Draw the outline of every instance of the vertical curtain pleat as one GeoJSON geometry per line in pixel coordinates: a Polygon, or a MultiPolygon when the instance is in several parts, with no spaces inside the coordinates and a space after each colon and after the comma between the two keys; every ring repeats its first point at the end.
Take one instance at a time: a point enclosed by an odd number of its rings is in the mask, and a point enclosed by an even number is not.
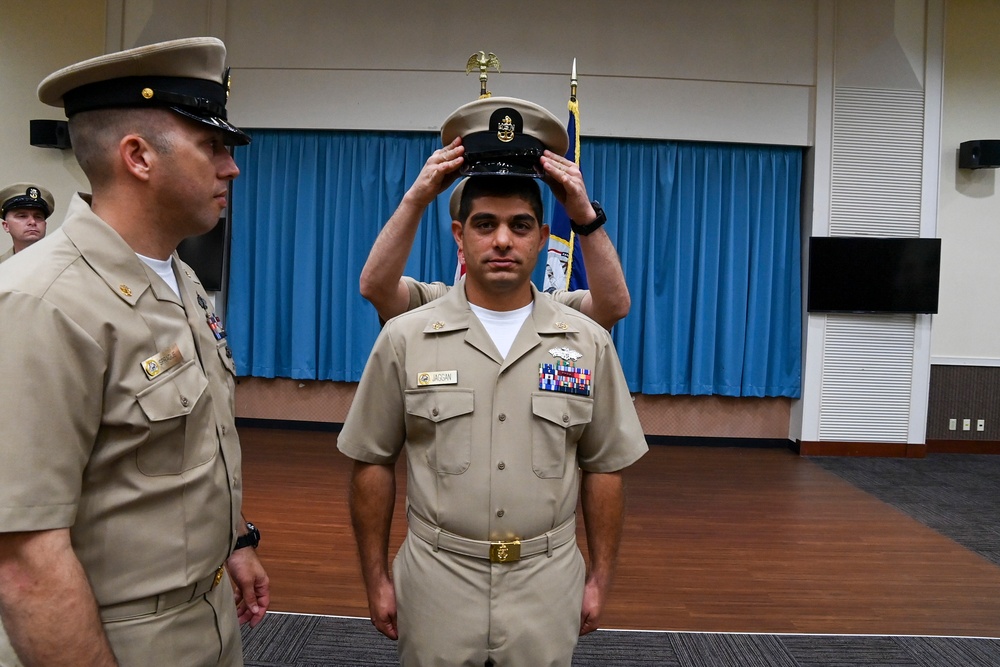
{"type": "MultiPolygon", "coordinates": [[[[632,298],[631,313],[614,327],[613,335],[631,391],[649,394],[716,394],[728,396],[799,396],[801,368],[800,200],[803,152],[797,148],[584,138],[580,158],[590,194],[601,201],[610,218],[606,228],[620,254],[632,298]]],[[[358,293],[358,277],[374,239],[439,141],[437,134],[257,130],[250,145],[235,154],[243,174],[234,184],[232,253],[228,315],[238,372],[245,375],[357,381],[380,325],[374,310],[358,293]]],[[[427,209],[405,271],[422,280],[453,280],[456,257],[445,193],[427,209]]],[[[543,203],[549,211],[554,198],[543,187],[543,203]]],[[[536,284],[542,284],[543,262],[535,270],[536,284]]]]}

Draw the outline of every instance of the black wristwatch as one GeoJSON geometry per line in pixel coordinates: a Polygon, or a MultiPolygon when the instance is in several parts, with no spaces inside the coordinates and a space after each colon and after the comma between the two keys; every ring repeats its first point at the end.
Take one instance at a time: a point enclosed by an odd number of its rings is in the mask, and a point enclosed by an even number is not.
{"type": "Polygon", "coordinates": [[[607,222],[607,216],[598,201],[591,201],[591,204],[597,216],[595,220],[590,223],[585,225],[581,225],[571,220],[571,228],[574,233],[584,236],[588,235],[599,228],[607,222]]]}
{"type": "Polygon", "coordinates": [[[252,547],[256,549],[260,541],[260,531],[251,522],[247,522],[246,525],[248,532],[244,535],[238,537],[234,549],[235,550],[247,547],[252,547]]]}

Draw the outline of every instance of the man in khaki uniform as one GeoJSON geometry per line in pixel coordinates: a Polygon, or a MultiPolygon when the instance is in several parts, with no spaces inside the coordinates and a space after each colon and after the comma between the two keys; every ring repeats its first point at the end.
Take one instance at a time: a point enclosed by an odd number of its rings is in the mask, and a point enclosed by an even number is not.
{"type": "Polygon", "coordinates": [[[0,263],[45,237],[48,216],[54,211],[54,198],[48,190],[31,183],[14,183],[0,190],[0,217],[4,231],[11,236],[12,246],[8,251],[0,255],[0,263]]]}
{"type": "MultiPolygon", "coordinates": [[[[609,334],[593,320],[538,293],[529,278],[548,237],[536,181],[522,176],[475,175],[466,183],[453,231],[468,272],[460,285],[438,300],[389,321],[376,342],[337,445],[354,460],[351,509],[373,624],[384,634],[398,640],[402,665],[569,665],[579,635],[597,628],[613,574],[624,512],[622,472],[648,449],[609,334]],[[404,451],[407,463],[408,535],[389,572],[387,546],[395,493],[394,463],[404,451]],[[590,555],[589,572],[576,545],[575,509],[581,493],[590,555]]],[[[457,111],[476,115],[485,129],[495,106],[512,118],[512,133],[544,135],[562,128],[552,115],[514,99],[457,111]]]]}
{"type": "Polygon", "coordinates": [[[196,276],[174,253],[181,239],[212,229],[225,206],[228,183],[239,173],[225,145],[246,143],[249,137],[226,121],[225,46],[215,38],[193,38],[147,46],[86,61],[58,71],[40,83],[40,100],[66,109],[75,154],[94,191],[73,197],[63,226],[29,253],[16,255],[0,269],[0,398],[7,415],[0,423],[0,615],[10,641],[0,637],[0,655],[14,649],[26,665],[242,665],[238,622],[259,623],[269,603],[268,580],[254,549],[260,534],[241,517],[242,475],[233,404],[234,368],[225,332],[196,276]]]}

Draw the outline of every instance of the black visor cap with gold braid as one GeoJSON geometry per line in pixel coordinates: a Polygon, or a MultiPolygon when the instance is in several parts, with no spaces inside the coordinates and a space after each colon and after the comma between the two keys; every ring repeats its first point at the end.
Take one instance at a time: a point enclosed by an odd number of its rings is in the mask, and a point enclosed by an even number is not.
{"type": "Polygon", "coordinates": [[[544,174],[538,161],[545,149],[544,144],[536,138],[524,133],[523,121],[520,113],[515,109],[508,107],[501,107],[491,114],[488,130],[471,133],[462,138],[465,149],[465,160],[459,172],[463,175],[510,175],[540,177],[544,174]]]}
{"type": "Polygon", "coordinates": [[[463,163],[459,171],[462,176],[496,175],[526,176],[542,178],[544,173],[539,160],[546,148],[559,155],[565,154],[568,146],[568,138],[565,128],[555,116],[537,104],[516,98],[502,97],[481,98],[459,107],[444,122],[441,133],[443,145],[447,145],[457,137],[461,137],[465,150],[463,163]]]}

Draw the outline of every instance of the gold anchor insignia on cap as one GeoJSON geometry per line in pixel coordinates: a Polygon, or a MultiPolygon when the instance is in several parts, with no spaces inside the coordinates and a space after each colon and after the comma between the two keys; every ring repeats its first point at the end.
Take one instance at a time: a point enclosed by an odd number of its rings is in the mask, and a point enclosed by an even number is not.
{"type": "Polygon", "coordinates": [[[132,290],[128,286],[124,284],[120,284],[118,290],[124,295],[128,297],[132,296],[132,290]]]}
{"type": "Polygon", "coordinates": [[[144,87],[141,92],[142,97],[147,100],[153,98],[155,92],[150,88],[144,87]]]}
{"type": "Polygon", "coordinates": [[[31,199],[36,200],[39,198],[40,194],[39,190],[37,188],[29,187],[26,193],[31,199]]]}
{"type": "Polygon", "coordinates": [[[228,102],[231,90],[231,68],[226,68],[223,78],[226,91],[226,98],[228,102]]]}
{"type": "Polygon", "coordinates": [[[431,327],[435,330],[439,330],[443,328],[444,328],[445,324],[443,321],[436,321],[431,327]]]}
{"type": "Polygon", "coordinates": [[[497,138],[502,142],[506,143],[512,141],[515,135],[515,128],[511,117],[508,115],[502,119],[498,125],[497,138]]]}

